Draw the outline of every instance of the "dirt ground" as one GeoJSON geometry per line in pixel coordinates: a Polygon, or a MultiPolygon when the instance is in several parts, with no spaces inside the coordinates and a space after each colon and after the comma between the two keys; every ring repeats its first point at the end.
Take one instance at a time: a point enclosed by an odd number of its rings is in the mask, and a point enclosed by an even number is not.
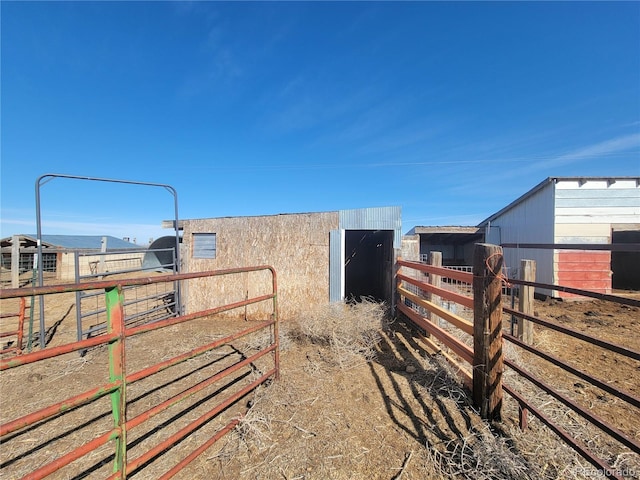
{"type": "MultiPolygon", "coordinates": [[[[505,396],[504,422],[489,425],[480,420],[470,402],[470,396],[441,355],[434,355],[423,346],[416,331],[401,318],[383,326],[372,361],[336,362],[330,346],[295,334],[295,325],[305,318],[283,321],[280,379],[240,402],[136,472],[133,478],[157,478],[231,419],[247,414],[238,427],[208,450],[176,477],[186,479],[415,479],[448,478],[577,479],[604,478],[534,418],[525,432],[518,430],[517,404],[505,396]]],[[[108,380],[105,348],[96,348],[82,356],[71,354],[24,368],[9,369],[0,375],[0,419],[3,423],[108,380]]],[[[111,428],[110,404],[108,398],[4,438],[0,451],[0,478],[17,478],[111,428]]],[[[640,351],[640,309],[597,301],[546,301],[536,301],[536,315],[627,347],[640,351]]],[[[151,380],[130,385],[128,419],[204,379],[216,371],[255,352],[256,342],[250,338],[237,342],[190,361],[151,380]]],[[[506,354],[557,387],[562,393],[602,417],[636,441],[640,440],[640,412],[622,401],[511,346],[506,354]]],[[[640,363],[535,326],[536,346],[640,398],[640,363]]],[[[126,345],[129,373],[213,340],[252,322],[205,319],[132,338],[126,345]]],[[[640,457],[581,421],[576,415],[507,371],[504,380],[537,404],[595,452],[612,463],[623,478],[640,478],[640,457]]],[[[188,404],[160,416],[149,426],[130,432],[129,460],[135,457],[207,410],[205,405],[241,388],[269,368],[271,357],[210,388],[188,404]]],[[[64,294],[47,303],[48,338],[51,346],[75,340],[74,294],[64,294]]],[[[51,478],[104,478],[109,475],[114,446],[110,445],[56,473],[51,478]]],[[[3,313],[16,307],[3,300],[3,313]]]]}

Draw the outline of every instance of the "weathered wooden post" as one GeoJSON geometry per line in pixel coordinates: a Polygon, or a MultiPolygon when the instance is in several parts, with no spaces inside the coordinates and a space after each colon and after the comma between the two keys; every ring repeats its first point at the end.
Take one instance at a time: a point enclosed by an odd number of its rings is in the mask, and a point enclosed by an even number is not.
{"type": "Polygon", "coordinates": [[[479,408],[481,417],[490,420],[500,420],[502,404],[502,378],[503,368],[502,345],[502,300],[501,296],[503,259],[502,248],[498,246],[489,244],[476,244],[474,252],[473,275],[474,309],[474,348],[473,371],[473,399],[475,406],[479,408]]]}
{"type": "MultiPolygon", "coordinates": [[[[431,251],[428,255],[428,264],[432,266],[441,267],[442,265],[442,252],[435,251],[431,251]]],[[[441,288],[441,276],[429,273],[428,283],[436,287],[441,288]]],[[[438,316],[428,310],[427,314],[427,318],[433,323],[438,323],[438,316]]],[[[435,301],[438,296],[432,293],[426,293],[426,299],[431,302],[435,303],[435,301]]]]}
{"type": "Polygon", "coordinates": [[[105,261],[105,255],[107,251],[107,237],[103,236],[101,239],[101,254],[99,258],[99,273],[104,273],[106,272],[105,261]]]}
{"type": "Polygon", "coordinates": [[[19,272],[20,254],[20,237],[17,235],[13,235],[12,238],[11,261],[11,284],[12,288],[19,288],[20,284],[19,282],[19,278],[20,270],[19,272]]]}
{"type": "MultiPolygon", "coordinates": [[[[534,295],[534,287],[528,286],[520,285],[519,300],[519,311],[526,314],[533,315],[534,295]]],[[[528,344],[533,344],[533,324],[529,321],[518,317],[517,326],[517,337],[524,342],[528,344]]],[[[523,259],[521,262],[520,275],[522,281],[535,282],[536,272],[536,261],[523,259]]]]}

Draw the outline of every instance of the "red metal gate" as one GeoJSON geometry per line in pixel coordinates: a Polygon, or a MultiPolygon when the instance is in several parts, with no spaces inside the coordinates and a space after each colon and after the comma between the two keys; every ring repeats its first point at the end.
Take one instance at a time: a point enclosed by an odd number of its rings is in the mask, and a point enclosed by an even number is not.
{"type": "MultiPolygon", "coordinates": [[[[100,336],[0,359],[0,371],[21,368],[72,352],[83,352],[94,347],[107,346],[109,381],[6,422],[0,425],[0,439],[5,449],[13,442],[20,442],[22,433],[80,407],[109,396],[111,404],[112,427],[94,435],[52,461],[46,462],[21,478],[28,479],[44,478],[112,441],[114,448],[112,474],[107,478],[124,479],[138,471],[163,452],[182,441],[268,380],[279,376],[279,358],[276,272],[270,265],[204,272],[122,280],[104,281],[70,285],[60,285],[23,289],[0,290],[0,299],[88,290],[104,289],[107,314],[107,332],[100,336]],[[272,279],[270,292],[251,298],[247,298],[231,303],[145,325],[127,328],[124,322],[123,306],[125,302],[123,287],[164,282],[185,282],[191,279],[242,274],[269,270],[272,279]],[[253,322],[237,321],[241,327],[234,332],[132,373],[128,373],[125,347],[131,337],[200,319],[207,319],[213,315],[260,302],[272,302],[272,312],[269,319],[253,322]],[[239,339],[261,331],[268,332],[268,344],[260,346],[257,352],[249,356],[242,354],[238,360],[193,385],[131,418],[127,417],[128,402],[127,393],[131,385],[171,368],[210,353],[239,339]],[[133,459],[127,458],[128,432],[227,377],[248,368],[252,376],[244,386],[225,396],[215,405],[206,404],[206,412],[133,459]],[[266,361],[271,356],[268,366],[261,370],[254,367],[259,358],[266,361]]],[[[159,478],[170,478],[191,462],[237,424],[241,417],[235,416],[214,434],[193,449],[159,478]]],[[[13,460],[5,460],[1,466],[3,470],[13,464],[13,460]]],[[[36,456],[41,449],[30,449],[36,456]]],[[[243,378],[251,376],[245,372],[243,378]]]]}

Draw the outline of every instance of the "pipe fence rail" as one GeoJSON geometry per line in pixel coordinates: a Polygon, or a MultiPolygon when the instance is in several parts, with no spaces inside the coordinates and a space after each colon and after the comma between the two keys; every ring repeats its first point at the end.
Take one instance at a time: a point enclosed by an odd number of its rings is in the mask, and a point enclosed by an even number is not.
{"type": "MultiPolygon", "coordinates": [[[[129,275],[149,274],[160,270],[178,274],[178,269],[174,247],[163,249],[146,249],[121,252],[75,252],[75,282],[82,283],[105,279],[113,275],[129,275]],[[159,263],[149,266],[145,266],[143,258],[152,254],[172,259],[166,263],[159,263]],[[84,265],[88,265],[92,268],[88,272],[84,265]]],[[[125,322],[127,326],[158,321],[176,316],[181,312],[178,281],[172,283],[133,285],[125,287],[128,299],[125,303],[125,322]]],[[[101,291],[76,291],[76,315],[77,341],[106,331],[106,307],[96,307],[95,297],[103,295],[101,291]]]]}
{"type": "MultiPolygon", "coordinates": [[[[22,479],[41,479],[53,474],[84,457],[88,457],[101,447],[112,443],[112,466],[109,478],[124,479],[139,473],[151,463],[244,398],[259,386],[279,377],[279,357],[277,291],[276,271],[269,265],[194,273],[178,274],[144,278],[124,279],[17,289],[0,290],[0,299],[4,300],[28,296],[101,289],[105,291],[106,332],[98,336],[0,359],[0,371],[18,369],[74,352],[80,352],[99,346],[106,347],[108,380],[82,392],[4,422],[0,426],[0,438],[5,452],[11,451],[12,444],[36,441],[23,435],[51,422],[65,421],[65,415],[104,398],[110,400],[111,427],[90,434],[52,460],[43,458],[40,451],[63,441],[73,428],[14,458],[4,459],[0,467],[4,474],[16,478],[9,468],[28,454],[36,457],[31,464],[34,469],[25,475],[20,473],[22,479]],[[264,271],[271,272],[270,292],[248,298],[243,294],[241,300],[144,325],[127,326],[124,313],[126,287],[243,274],[264,271]],[[164,355],[159,362],[129,374],[125,347],[134,336],[157,331],[180,339],[179,327],[195,320],[215,321],[210,316],[262,302],[270,302],[272,306],[268,320],[238,321],[234,332],[212,340],[205,336],[206,341],[197,347],[173,356],[164,355]],[[131,386],[180,365],[187,369],[181,380],[206,367],[212,368],[205,378],[178,392],[171,391],[166,399],[129,418],[127,414],[130,403],[131,386]],[[173,412],[178,404],[188,411],[203,405],[206,411],[196,418],[186,417],[167,437],[152,446],[145,440],[146,451],[131,459],[128,453],[133,446],[138,453],[140,439],[131,440],[130,432],[155,417],[155,421],[164,421],[159,426],[151,423],[152,432],[168,425],[164,415],[173,412]],[[265,334],[270,340],[251,354],[242,354],[230,343],[252,334],[265,334]],[[203,366],[192,366],[195,359],[206,360],[212,353],[218,357],[203,366]],[[231,363],[217,366],[219,359],[228,357],[231,363]],[[226,353],[220,348],[231,348],[226,353]]],[[[158,478],[171,478],[237,425],[242,414],[229,421],[199,445],[193,446],[199,440],[189,443],[189,453],[158,478]]],[[[73,474],[83,478],[94,471],[90,468],[73,474]]],[[[174,413],[171,423],[187,415],[184,411],[174,413]]],[[[93,467],[100,467],[108,460],[103,460],[93,467]]],[[[154,393],[160,386],[142,395],[154,393]]]]}
{"type": "MultiPolygon", "coordinates": [[[[397,278],[397,308],[427,335],[422,339],[432,352],[440,352],[459,369],[463,383],[472,391],[474,403],[483,418],[491,420],[502,420],[502,391],[507,392],[518,404],[520,427],[525,430],[528,424],[528,412],[536,417],[576,452],[608,478],[622,479],[620,472],[605,460],[597,456],[579,439],[575,438],[531,401],[510,385],[502,383],[503,364],[632,452],[640,455],[640,444],[637,439],[626,433],[578,403],[524,367],[503,356],[503,342],[507,341],[571,375],[575,376],[608,393],[633,408],[640,409],[640,398],[588,373],[553,355],[533,346],[524,326],[534,324],[590,344],[600,349],[635,360],[640,360],[640,352],[584,333],[548,320],[536,317],[526,306],[527,294],[533,299],[533,288],[538,287],[559,291],[566,287],[558,285],[551,286],[533,281],[526,275],[530,265],[524,263],[520,269],[521,279],[508,279],[508,287],[519,285],[520,309],[504,306],[505,300],[500,293],[507,281],[503,268],[502,247],[485,244],[476,244],[473,272],[453,270],[444,267],[399,259],[397,278]],[[437,303],[449,305],[450,301],[468,309],[473,309],[473,321],[460,317],[437,303]],[[509,314],[518,320],[518,335],[510,334],[503,330],[504,314],[509,314]],[[462,284],[458,292],[449,291],[441,285],[462,284]],[[473,337],[473,348],[469,344],[469,337],[473,337]],[[431,336],[440,341],[441,345],[434,342],[431,336]],[[441,297],[439,303],[433,296],[441,297]],[[473,296],[465,295],[472,290],[473,296]]],[[[640,300],[567,287],[570,293],[630,306],[640,306],[640,300]]]]}

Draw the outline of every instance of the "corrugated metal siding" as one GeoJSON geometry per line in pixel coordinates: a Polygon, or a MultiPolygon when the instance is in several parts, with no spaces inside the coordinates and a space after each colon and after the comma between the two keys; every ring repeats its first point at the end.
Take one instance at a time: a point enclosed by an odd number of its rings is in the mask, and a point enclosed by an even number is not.
{"type": "MultiPolygon", "coordinates": [[[[549,182],[533,194],[492,220],[490,225],[495,235],[495,227],[499,227],[499,237],[502,243],[553,243],[554,239],[554,184],[549,182]]],[[[506,265],[514,272],[519,268],[521,259],[530,259],[536,261],[536,273],[537,281],[541,283],[553,283],[554,275],[553,269],[554,259],[553,250],[505,248],[504,253],[506,265]]],[[[536,290],[540,293],[550,295],[551,291],[541,290],[536,290]]]]}
{"type": "Polygon", "coordinates": [[[380,207],[357,209],[339,211],[339,228],[343,230],[394,230],[394,248],[400,249],[402,244],[402,236],[401,207],[396,206],[390,207],[380,207]]]}
{"type": "Polygon", "coordinates": [[[331,230],[329,238],[329,272],[330,276],[329,283],[329,298],[330,302],[337,302],[342,300],[342,266],[343,262],[342,247],[342,238],[340,230],[331,230]]]}

